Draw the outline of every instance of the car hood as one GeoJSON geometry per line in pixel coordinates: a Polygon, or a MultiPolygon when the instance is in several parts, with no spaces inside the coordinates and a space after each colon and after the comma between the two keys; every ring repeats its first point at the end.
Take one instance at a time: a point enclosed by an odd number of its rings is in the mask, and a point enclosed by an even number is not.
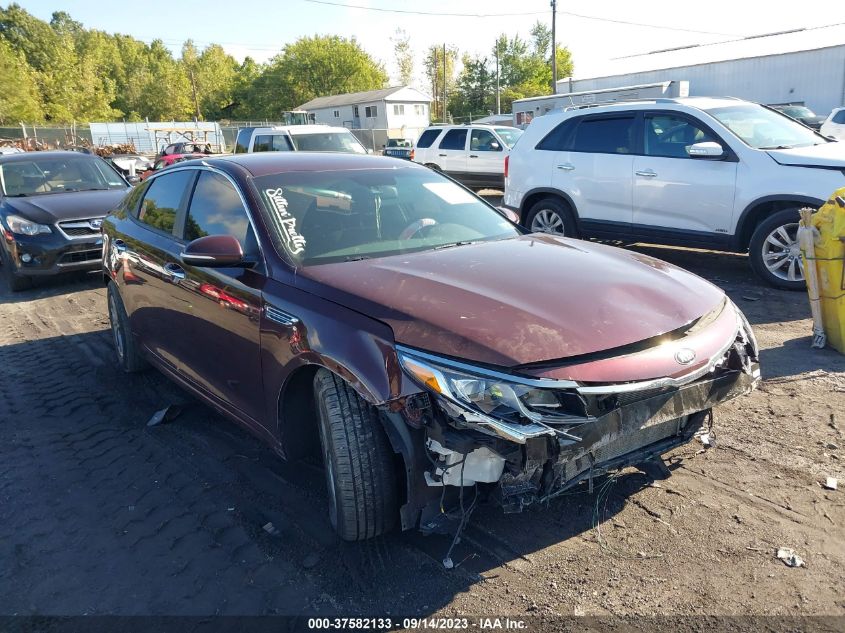
{"type": "Polygon", "coordinates": [[[37,223],[50,224],[60,221],[71,220],[104,216],[118,205],[129,189],[88,191],[46,194],[17,198],[5,198],[5,204],[11,211],[37,223]]]}
{"type": "Polygon", "coordinates": [[[578,356],[631,344],[677,329],[712,310],[725,298],[721,290],[704,280],[671,264],[634,252],[588,242],[535,233],[506,240],[455,247],[443,250],[342,263],[309,266],[301,269],[297,283],[322,296],[389,324],[398,343],[449,356],[505,367],[578,356]]]}
{"type": "Polygon", "coordinates": [[[845,169],[845,144],[834,142],[827,142],[819,145],[781,150],[765,150],[778,164],[796,166],[838,168],[845,169]]]}

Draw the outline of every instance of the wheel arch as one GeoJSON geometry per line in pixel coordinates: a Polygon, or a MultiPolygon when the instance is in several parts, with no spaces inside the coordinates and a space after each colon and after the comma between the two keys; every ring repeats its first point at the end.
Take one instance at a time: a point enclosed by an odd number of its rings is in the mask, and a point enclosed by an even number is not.
{"type": "Polygon", "coordinates": [[[766,217],[778,211],[794,207],[811,206],[817,208],[823,205],[824,201],[813,197],[790,194],[772,195],[759,198],[747,205],[740,215],[734,237],[733,249],[742,252],[748,249],[751,238],[757,225],[766,217]]]}
{"type": "Polygon", "coordinates": [[[564,192],[556,189],[543,187],[530,190],[524,197],[519,212],[520,218],[520,222],[524,225],[526,221],[528,212],[539,201],[545,198],[557,198],[568,207],[577,225],[580,225],[580,219],[576,205],[570,196],[564,192]]]}

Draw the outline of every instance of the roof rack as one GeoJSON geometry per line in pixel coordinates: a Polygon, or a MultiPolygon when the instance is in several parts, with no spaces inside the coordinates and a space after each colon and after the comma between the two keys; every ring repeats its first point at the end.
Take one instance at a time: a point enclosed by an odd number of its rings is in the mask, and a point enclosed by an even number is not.
{"type": "Polygon", "coordinates": [[[620,105],[632,103],[648,103],[671,104],[675,104],[679,103],[677,99],[671,98],[658,97],[656,98],[647,98],[625,99],[617,101],[607,101],[595,103],[566,106],[562,109],[566,111],[593,108],[597,107],[613,105],[620,105]]]}

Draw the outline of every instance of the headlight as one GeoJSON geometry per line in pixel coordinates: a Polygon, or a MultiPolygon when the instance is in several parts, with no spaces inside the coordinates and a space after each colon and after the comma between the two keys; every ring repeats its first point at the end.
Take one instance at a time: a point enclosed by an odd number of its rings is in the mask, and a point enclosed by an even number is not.
{"type": "Polygon", "coordinates": [[[519,436],[541,435],[556,432],[566,435],[561,428],[584,423],[588,417],[584,400],[574,389],[557,388],[562,381],[523,380],[481,368],[449,366],[449,361],[434,361],[430,355],[401,350],[398,357],[406,372],[421,386],[439,395],[447,401],[458,405],[468,414],[462,416],[465,420],[497,427],[498,434],[504,424],[519,436]],[[554,388],[539,386],[541,382],[554,383],[554,388]],[[548,425],[554,425],[557,430],[552,430],[548,425]],[[501,424],[491,424],[492,419],[501,424]]]}
{"type": "Polygon", "coordinates": [[[36,223],[19,216],[13,215],[6,216],[6,222],[9,228],[9,230],[16,234],[33,236],[42,233],[50,233],[52,232],[49,226],[36,223]]]}
{"type": "Polygon", "coordinates": [[[752,328],[749,322],[740,308],[734,304],[732,304],[740,322],[740,327],[744,335],[747,342],[750,346],[755,360],[759,357],[759,348],[757,340],[752,328]]]}

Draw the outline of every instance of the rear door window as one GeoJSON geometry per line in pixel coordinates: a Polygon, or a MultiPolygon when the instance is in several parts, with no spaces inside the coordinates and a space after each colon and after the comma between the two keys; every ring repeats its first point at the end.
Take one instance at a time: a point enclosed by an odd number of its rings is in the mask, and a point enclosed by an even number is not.
{"type": "Polygon", "coordinates": [[[185,170],[161,175],[152,181],[145,194],[138,215],[138,220],[153,228],[166,233],[173,233],[177,214],[185,197],[195,172],[190,170],[185,170]]]}
{"type": "Polygon", "coordinates": [[[622,117],[583,119],[575,132],[572,151],[609,154],[630,154],[635,153],[635,116],[626,116],[622,117]]]}
{"type": "Polygon", "coordinates": [[[445,150],[464,150],[466,145],[467,129],[453,129],[446,133],[446,134],[440,143],[439,148],[445,150]]]}
{"type": "Polygon", "coordinates": [[[440,129],[430,129],[423,132],[417,142],[417,148],[429,148],[433,144],[435,140],[440,134],[442,130],[440,129]]]}

